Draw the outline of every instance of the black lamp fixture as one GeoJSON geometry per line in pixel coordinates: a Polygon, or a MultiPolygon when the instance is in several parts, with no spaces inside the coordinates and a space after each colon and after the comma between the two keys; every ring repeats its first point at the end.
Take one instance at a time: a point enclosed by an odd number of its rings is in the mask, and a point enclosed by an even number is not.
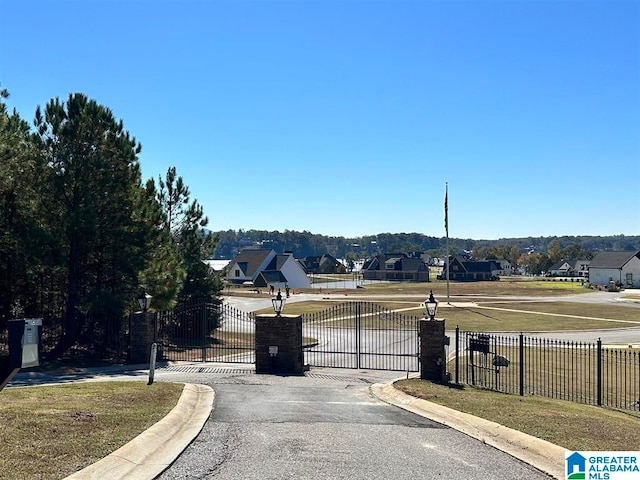
{"type": "Polygon", "coordinates": [[[274,311],[276,315],[276,316],[280,316],[284,306],[285,300],[282,296],[280,289],[279,289],[277,293],[276,297],[272,298],[272,303],[274,311]]]}
{"type": "Polygon", "coordinates": [[[427,316],[428,314],[430,320],[434,320],[437,310],[438,305],[438,301],[434,298],[432,290],[431,289],[429,296],[429,297],[424,303],[427,310],[427,316]]]}
{"type": "Polygon", "coordinates": [[[145,312],[149,309],[151,302],[152,296],[148,294],[144,289],[137,299],[138,302],[143,312],[145,312]]]}

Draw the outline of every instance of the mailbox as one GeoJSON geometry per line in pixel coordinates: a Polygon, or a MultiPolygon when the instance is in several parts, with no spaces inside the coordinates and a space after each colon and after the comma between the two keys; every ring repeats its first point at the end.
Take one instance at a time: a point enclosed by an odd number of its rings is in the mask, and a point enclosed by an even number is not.
{"type": "Polygon", "coordinates": [[[42,319],[9,320],[9,350],[11,367],[16,368],[26,368],[40,366],[40,343],[41,337],[42,319]]]}
{"type": "Polygon", "coordinates": [[[495,355],[492,364],[497,367],[509,367],[510,363],[510,361],[507,357],[500,355],[495,355]]]}

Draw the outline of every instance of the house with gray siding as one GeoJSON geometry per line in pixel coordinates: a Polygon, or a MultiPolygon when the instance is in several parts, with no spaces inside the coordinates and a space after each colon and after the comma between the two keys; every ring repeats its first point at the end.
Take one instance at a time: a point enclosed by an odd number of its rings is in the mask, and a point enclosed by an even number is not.
{"type": "MultiPolygon", "coordinates": [[[[501,269],[499,261],[495,260],[483,260],[479,261],[473,260],[467,260],[460,255],[450,257],[449,263],[449,279],[455,281],[489,281],[498,280],[501,269]]],[[[440,278],[446,279],[446,271],[443,272],[440,278]]]]}
{"type": "Polygon", "coordinates": [[[411,257],[405,253],[388,253],[378,255],[366,261],[361,270],[364,280],[408,281],[423,282],[429,282],[429,267],[421,257],[411,257]]]}
{"type": "Polygon", "coordinates": [[[572,277],[580,277],[584,278],[588,276],[588,267],[591,261],[587,260],[561,260],[548,269],[551,276],[572,277]]]}

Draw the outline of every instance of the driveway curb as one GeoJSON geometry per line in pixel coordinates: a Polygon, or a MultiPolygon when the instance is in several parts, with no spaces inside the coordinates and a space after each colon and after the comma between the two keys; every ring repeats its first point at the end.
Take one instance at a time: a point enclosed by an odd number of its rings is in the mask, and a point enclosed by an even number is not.
{"type": "Polygon", "coordinates": [[[379,399],[385,402],[402,408],[442,424],[466,434],[498,449],[560,480],[565,478],[564,462],[565,454],[564,448],[551,443],[501,425],[424,400],[413,397],[402,392],[390,384],[375,384],[370,387],[371,393],[379,399]]]}
{"type": "Polygon", "coordinates": [[[168,468],[201,431],[212,410],[215,393],[211,387],[198,384],[185,384],[182,394],[177,404],[165,417],[128,443],[97,462],[69,476],[64,480],[122,480],[150,480],[155,478],[168,468]]]}

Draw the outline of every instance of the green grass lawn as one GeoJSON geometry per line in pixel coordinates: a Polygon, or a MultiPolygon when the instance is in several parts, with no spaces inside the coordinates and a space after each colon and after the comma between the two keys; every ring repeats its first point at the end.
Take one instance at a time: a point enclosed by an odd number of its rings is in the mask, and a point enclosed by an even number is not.
{"type": "Polygon", "coordinates": [[[0,480],[28,479],[58,479],[63,478],[99,460],[129,441],[164,417],[176,404],[184,388],[184,384],[130,382],[86,382],[64,385],[18,388],[4,388],[0,394],[0,480]]]}
{"type": "Polygon", "coordinates": [[[497,393],[470,387],[454,388],[417,379],[396,381],[395,386],[407,394],[449,407],[453,409],[486,419],[545,440],[570,450],[594,451],[613,450],[637,450],[640,443],[640,413],[636,412],[630,413],[565,401],[531,396],[520,396],[497,393]]]}

